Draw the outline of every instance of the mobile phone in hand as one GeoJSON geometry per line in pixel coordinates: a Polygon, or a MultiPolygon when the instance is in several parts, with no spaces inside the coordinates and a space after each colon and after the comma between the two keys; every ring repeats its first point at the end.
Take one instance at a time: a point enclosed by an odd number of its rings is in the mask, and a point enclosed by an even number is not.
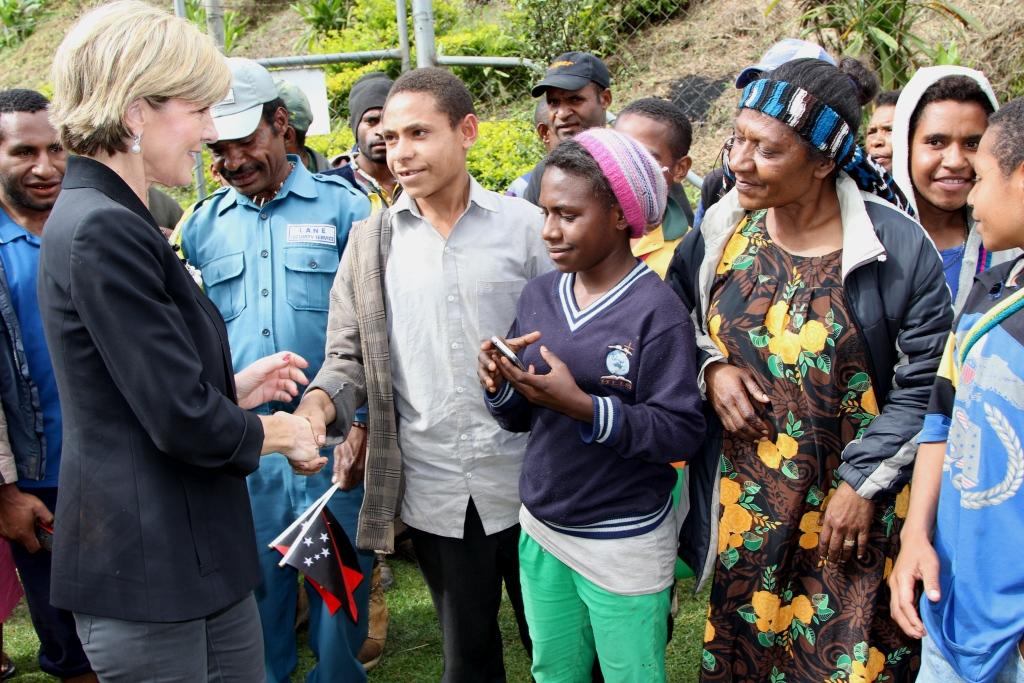
{"type": "Polygon", "coordinates": [[[521,371],[526,372],[526,368],[515,352],[513,352],[503,340],[496,336],[492,336],[490,340],[491,342],[500,353],[521,371]]]}
{"type": "Polygon", "coordinates": [[[52,526],[43,524],[37,520],[35,527],[35,531],[36,537],[41,547],[48,552],[52,552],[53,546],[53,530],[52,526]]]}

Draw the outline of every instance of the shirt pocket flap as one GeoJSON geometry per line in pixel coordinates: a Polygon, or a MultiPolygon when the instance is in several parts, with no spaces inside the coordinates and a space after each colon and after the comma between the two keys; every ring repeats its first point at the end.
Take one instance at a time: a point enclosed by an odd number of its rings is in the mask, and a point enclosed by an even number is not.
{"type": "Polygon", "coordinates": [[[319,247],[303,246],[301,247],[288,247],[284,248],[285,267],[292,271],[314,273],[333,273],[337,271],[340,259],[336,247],[319,247]]]}
{"type": "Polygon", "coordinates": [[[202,268],[202,278],[205,285],[212,286],[241,275],[244,269],[244,252],[238,252],[214,258],[202,268]]]}

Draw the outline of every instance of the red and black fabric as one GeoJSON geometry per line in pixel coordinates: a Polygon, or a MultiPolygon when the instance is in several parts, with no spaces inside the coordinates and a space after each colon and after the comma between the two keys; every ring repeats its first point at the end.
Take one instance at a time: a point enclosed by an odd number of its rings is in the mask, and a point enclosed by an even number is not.
{"type": "Polygon", "coordinates": [[[364,578],[356,553],[345,530],[325,505],[308,526],[304,523],[292,534],[274,547],[287,558],[286,563],[304,574],[321,596],[333,616],[340,607],[355,624],[359,617],[354,592],[364,578]],[[288,557],[289,549],[296,544],[298,548],[288,557]]]}

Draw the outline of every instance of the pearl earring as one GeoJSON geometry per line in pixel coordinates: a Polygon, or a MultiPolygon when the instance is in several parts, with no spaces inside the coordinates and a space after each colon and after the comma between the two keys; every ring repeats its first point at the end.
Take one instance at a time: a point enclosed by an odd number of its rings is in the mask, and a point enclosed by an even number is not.
{"type": "Polygon", "coordinates": [[[135,134],[133,137],[133,143],[130,148],[130,151],[135,154],[141,153],[141,134],[135,134]]]}

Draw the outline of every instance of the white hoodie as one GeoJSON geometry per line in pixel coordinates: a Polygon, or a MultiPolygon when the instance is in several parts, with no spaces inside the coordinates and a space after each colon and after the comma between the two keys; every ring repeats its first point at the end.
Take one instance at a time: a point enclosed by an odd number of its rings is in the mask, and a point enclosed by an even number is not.
{"type": "MultiPolygon", "coordinates": [[[[903,192],[916,214],[920,215],[911,178],[909,164],[910,142],[910,118],[925,91],[938,80],[950,76],[965,76],[975,81],[991,102],[994,110],[998,110],[999,104],[988,80],[982,72],[961,66],[935,66],[920,68],[902,90],[895,108],[892,125],[892,177],[903,192]]],[[[973,219],[968,218],[970,228],[964,251],[958,283],[958,291],[953,306],[957,314],[964,304],[972,286],[982,248],[980,235],[973,228],[973,219]]],[[[1018,249],[991,253],[989,267],[1011,260],[1021,253],[1018,249]]]]}

